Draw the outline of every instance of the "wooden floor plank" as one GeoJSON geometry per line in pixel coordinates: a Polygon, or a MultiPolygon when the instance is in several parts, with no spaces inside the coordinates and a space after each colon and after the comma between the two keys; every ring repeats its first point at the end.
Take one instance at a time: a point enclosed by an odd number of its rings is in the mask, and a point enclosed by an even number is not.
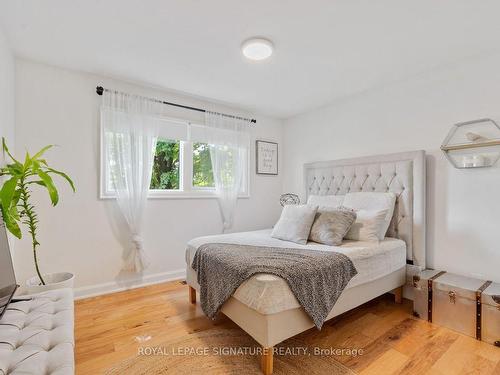
{"type": "Polygon", "coordinates": [[[447,375],[452,375],[459,374],[463,369],[467,367],[470,361],[476,356],[475,351],[475,343],[480,344],[475,339],[463,336],[459,336],[457,339],[448,349],[436,362],[432,367],[436,369],[441,373],[447,375]]]}
{"type": "Polygon", "coordinates": [[[461,375],[487,375],[494,374],[496,375],[500,373],[498,370],[500,369],[495,370],[495,363],[491,361],[474,354],[467,363],[458,374],[461,375]]]}
{"type": "MultiPolygon", "coordinates": [[[[477,354],[482,357],[492,361],[496,363],[500,363],[500,348],[496,347],[492,345],[481,345],[476,349],[476,354],[477,354]]],[[[500,371],[499,374],[500,375],[500,371]]]]}
{"type": "Polygon", "coordinates": [[[492,373],[496,375],[500,375],[500,362],[497,362],[497,364],[495,368],[492,373]]]}
{"type": "Polygon", "coordinates": [[[396,324],[375,340],[371,341],[368,345],[364,347],[364,351],[362,356],[346,358],[343,362],[343,364],[358,372],[362,371],[386,352],[392,348],[401,340],[412,332],[412,329],[417,323],[415,319],[408,315],[407,315],[405,320],[396,324]]]}
{"type": "Polygon", "coordinates": [[[433,366],[449,349],[452,344],[456,341],[459,336],[459,334],[441,327],[436,335],[428,340],[425,345],[412,355],[406,366],[401,371],[402,373],[410,375],[415,374],[423,374],[430,370],[433,366]]]}
{"type": "Polygon", "coordinates": [[[406,335],[396,342],[394,342],[393,348],[398,351],[410,357],[419,350],[433,337],[438,333],[439,327],[430,323],[426,321],[416,319],[414,325],[408,330],[406,335]]]}
{"type": "Polygon", "coordinates": [[[376,360],[371,363],[367,368],[360,372],[360,375],[378,375],[382,374],[386,375],[399,374],[401,370],[408,360],[408,356],[404,355],[393,349],[390,349],[387,351],[376,360]]]}

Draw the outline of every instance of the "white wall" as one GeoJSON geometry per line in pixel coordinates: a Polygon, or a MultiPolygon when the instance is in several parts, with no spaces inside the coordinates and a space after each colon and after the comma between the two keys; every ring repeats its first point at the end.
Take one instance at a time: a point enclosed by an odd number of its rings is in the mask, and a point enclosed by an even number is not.
{"type": "MultiPolygon", "coordinates": [[[[14,147],[15,105],[15,67],[14,58],[3,31],[0,28],[0,138],[4,136],[9,146],[14,147]]],[[[14,237],[9,235],[9,242],[11,246],[12,256],[13,260],[15,257],[15,244],[14,237]]],[[[0,162],[2,165],[5,161],[3,153],[0,151],[0,162]]]]}
{"type": "Polygon", "coordinates": [[[284,156],[285,162],[284,191],[302,191],[302,165],[306,162],[424,149],[428,152],[428,266],[492,280],[500,281],[500,167],[472,170],[459,170],[452,167],[438,149],[453,123],[485,117],[490,117],[500,124],[500,55],[478,60],[473,60],[425,73],[402,82],[396,83],[344,99],[333,104],[287,120],[284,125],[284,156]]]}
{"type": "MultiPolygon", "coordinates": [[[[152,265],[141,278],[138,274],[122,273],[122,248],[112,220],[114,200],[98,200],[99,172],[99,138],[98,111],[100,98],[95,92],[96,84],[103,86],[225,112],[254,116],[244,112],[170,93],[145,88],[108,78],[56,68],[24,60],[16,60],[16,151],[20,156],[26,149],[34,150],[48,144],[56,144],[60,146],[47,154],[47,159],[54,167],[67,172],[75,181],[77,193],[73,195],[68,187],[61,181],[61,203],[53,209],[46,194],[35,194],[40,221],[40,261],[43,272],[70,271],[76,273],[77,294],[88,294],[155,281],[182,276],[185,267],[184,252],[186,241],[197,236],[220,233],[222,226],[217,201],[213,199],[156,199],[148,201],[144,238],[152,265]]],[[[251,198],[239,199],[234,230],[251,230],[269,227],[276,221],[280,213],[279,197],[282,186],[282,177],[259,176],[255,175],[254,152],[251,151],[251,198]]],[[[255,115],[257,122],[254,134],[256,138],[281,142],[282,128],[280,121],[255,115]]],[[[19,281],[34,275],[29,241],[25,238],[17,248],[16,271],[19,281]]],[[[172,116],[198,119],[196,112],[172,110],[172,116]]]]}
{"type": "Polygon", "coordinates": [[[1,29],[0,31],[0,137],[5,137],[10,144],[14,144],[14,100],[15,94],[14,88],[15,76],[14,59],[6,39],[1,29]]]}

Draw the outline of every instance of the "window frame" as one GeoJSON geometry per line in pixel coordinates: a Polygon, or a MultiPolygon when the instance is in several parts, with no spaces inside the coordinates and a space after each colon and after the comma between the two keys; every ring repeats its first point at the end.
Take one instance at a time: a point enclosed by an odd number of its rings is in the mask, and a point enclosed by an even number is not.
{"type": "MultiPolygon", "coordinates": [[[[148,199],[213,199],[217,198],[214,187],[197,187],[193,186],[193,143],[198,143],[191,140],[184,141],[180,140],[179,171],[179,189],[149,189],[148,195],[148,199]]],[[[105,164],[105,135],[104,124],[100,123],[100,163],[99,184],[100,186],[99,199],[116,199],[115,191],[108,187],[108,171],[105,164]]],[[[251,153],[252,142],[249,141],[246,154],[246,168],[242,191],[238,194],[238,198],[243,199],[250,198],[250,175],[251,153]]],[[[173,122],[183,124],[187,126],[188,136],[190,133],[190,126],[205,126],[202,124],[177,118],[165,117],[161,117],[166,122],[173,122]]],[[[171,139],[168,137],[162,136],[161,128],[157,139],[171,139]]]]}

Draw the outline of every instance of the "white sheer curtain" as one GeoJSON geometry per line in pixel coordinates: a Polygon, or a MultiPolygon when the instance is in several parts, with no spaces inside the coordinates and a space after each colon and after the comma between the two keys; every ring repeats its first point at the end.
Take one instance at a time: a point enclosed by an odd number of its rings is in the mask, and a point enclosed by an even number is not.
{"type": "Polygon", "coordinates": [[[244,163],[247,163],[248,151],[250,142],[249,121],[223,115],[219,113],[207,111],[205,117],[206,133],[206,137],[210,152],[216,192],[218,199],[223,222],[223,232],[232,227],[233,223],[238,194],[241,190],[242,184],[246,176],[244,174],[246,170],[244,163]]]}
{"type": "Polygon", "coordinates": [[[129,239],[129,251],[125,256],[124,269],[139,272],[148,267],[149,262],[143,246],[142,229],[143,217],[151,178],[154,153],[160,121],[157,116],[162,112],[161,104],[142,97],[115,92],[104,91],[101,109],[101,122],[104,133],[104,144],[105,162],[109,172],[109,177],[116,192],[116,199],[120,210],[127,224],[129,239]]]}

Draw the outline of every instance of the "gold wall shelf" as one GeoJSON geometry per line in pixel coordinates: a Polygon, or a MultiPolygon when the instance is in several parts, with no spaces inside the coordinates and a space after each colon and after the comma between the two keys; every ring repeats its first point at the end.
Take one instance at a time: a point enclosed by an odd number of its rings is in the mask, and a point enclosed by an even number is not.
{"type": "Polygon", "coordinates": [[[488,118],[476,120],[456,124],[451,128],[441,147],[441,149],[451,164],[457,168],[478,168],[491,167],[497,162],[500,157],[500,127],[492,120],[488,118]]]}
{"type": "Polygon", "coordinates": [[[493,141],[488,141],[477,143],[471,143],[459,144],[447,146],[441,146],[441,150],[446,151],[450,151],[468,149],[478,148],[485,147],[500,146],[500,140],[491,140],[493,141]]]}

